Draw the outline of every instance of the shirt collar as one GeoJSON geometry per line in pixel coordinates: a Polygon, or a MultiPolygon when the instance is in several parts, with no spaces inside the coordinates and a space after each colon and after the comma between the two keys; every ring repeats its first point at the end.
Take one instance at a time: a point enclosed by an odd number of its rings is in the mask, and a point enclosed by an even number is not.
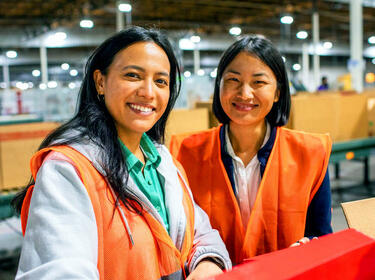
{"type": "MultiPolygon", "coordinates": [[[[229,136],[229,124],[226,124],[225,127],[225,140],[226,146],[225,144],[226,151],[233,159],[237,158],[237,157],[234,152],[229,136]]],[[[270,138],[271,130],[270,124],[266,121],[266,132],[264,140],[261,147],[259,151],[265,146],[269,139],[270,138]]]]}
{"type": "MultiPolygon", "coordinates": [[[[146,160],[146,165],[150,165],[151,164],[156,168],[158,167],[161,161],[161,158],[151,139],[144,133],[142,136],[140,143],[140,147],[145,156],[146,160]]],[[[142,162],[131,152],[121,140],[122,139],[118,138],[121,147],[125,158],[126,164],[129,170],[133,169],[137,172],[141,170],[143,166],[142,162]]]]}

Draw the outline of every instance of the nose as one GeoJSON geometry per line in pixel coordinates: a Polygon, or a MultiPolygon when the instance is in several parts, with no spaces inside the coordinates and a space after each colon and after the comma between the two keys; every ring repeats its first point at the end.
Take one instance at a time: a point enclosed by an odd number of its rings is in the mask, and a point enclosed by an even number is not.
{"type": "Polygon", "coordinates": [[[138,96],[143,97],[146,99],[153,99],[154,95],[153,80],[151,79],[146,79],[142,82],[141,86],[138,91],[138,96]]]}
{"type": "Polygon", "coordinates": [[[254,90],[249,84],[245,83],[241,85],[240,93],[241,97],[245,99],[249,99],[254,98],[254,90]]]}

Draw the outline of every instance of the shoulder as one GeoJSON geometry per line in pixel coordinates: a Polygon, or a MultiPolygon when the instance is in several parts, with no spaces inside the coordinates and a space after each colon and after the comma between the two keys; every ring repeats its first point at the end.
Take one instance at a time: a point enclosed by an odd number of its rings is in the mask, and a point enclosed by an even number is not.
{"type": "Polygon", "coordinates": [[[211,129],[193,133],[183,139],[181,146],[187,148],[192,149],[200,147],[208,146],[212,145],[215,141],[220,141],[219,134],[220,130],[220,126],[218,127],[211,128],[211,129]]]}
{"type": "Polygon", "coordinates": [[[327,134],[310,133],[308,132],[293,130],[281,127],[278,130],[278,136],[282,142],[283,141],[288,144],[292,145],[296,148],[312,149],[312,150],[321,148],[330,152],[332,144],[331,137],[327,134]]]}

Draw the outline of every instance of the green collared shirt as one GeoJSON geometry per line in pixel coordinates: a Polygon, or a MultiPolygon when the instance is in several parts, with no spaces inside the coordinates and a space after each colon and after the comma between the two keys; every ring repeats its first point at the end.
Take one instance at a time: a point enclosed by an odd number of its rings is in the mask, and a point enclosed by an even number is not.
{"type": "Polygon", "coordinates": [[[169,232],[169,227],[168,214],[166,210],[164,196],[164,183],[165,181],[163,176],[157,172],[157,168],[160,164],[161,158],[153,143],[149,137],[144,133],[141,139],[140,146],[142,151],[145,156],[145,165],[125,146],[123,142],[119,139],[125,159],[130,175],[138,187],[149,200],[158,212],[166,227],[167,232],[169,232]],[[143,172],[141,171],[144,166],[143,172]]]}

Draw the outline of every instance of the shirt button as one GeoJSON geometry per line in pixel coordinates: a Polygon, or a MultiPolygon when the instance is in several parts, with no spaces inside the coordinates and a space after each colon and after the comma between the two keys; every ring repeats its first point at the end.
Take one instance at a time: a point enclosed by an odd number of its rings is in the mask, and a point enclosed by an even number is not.
{"type": "Polygon", "coordinates": [[[150,179],[147,183],[149,184],[147,185],[152,185],[152,183],[150,179]]]}

